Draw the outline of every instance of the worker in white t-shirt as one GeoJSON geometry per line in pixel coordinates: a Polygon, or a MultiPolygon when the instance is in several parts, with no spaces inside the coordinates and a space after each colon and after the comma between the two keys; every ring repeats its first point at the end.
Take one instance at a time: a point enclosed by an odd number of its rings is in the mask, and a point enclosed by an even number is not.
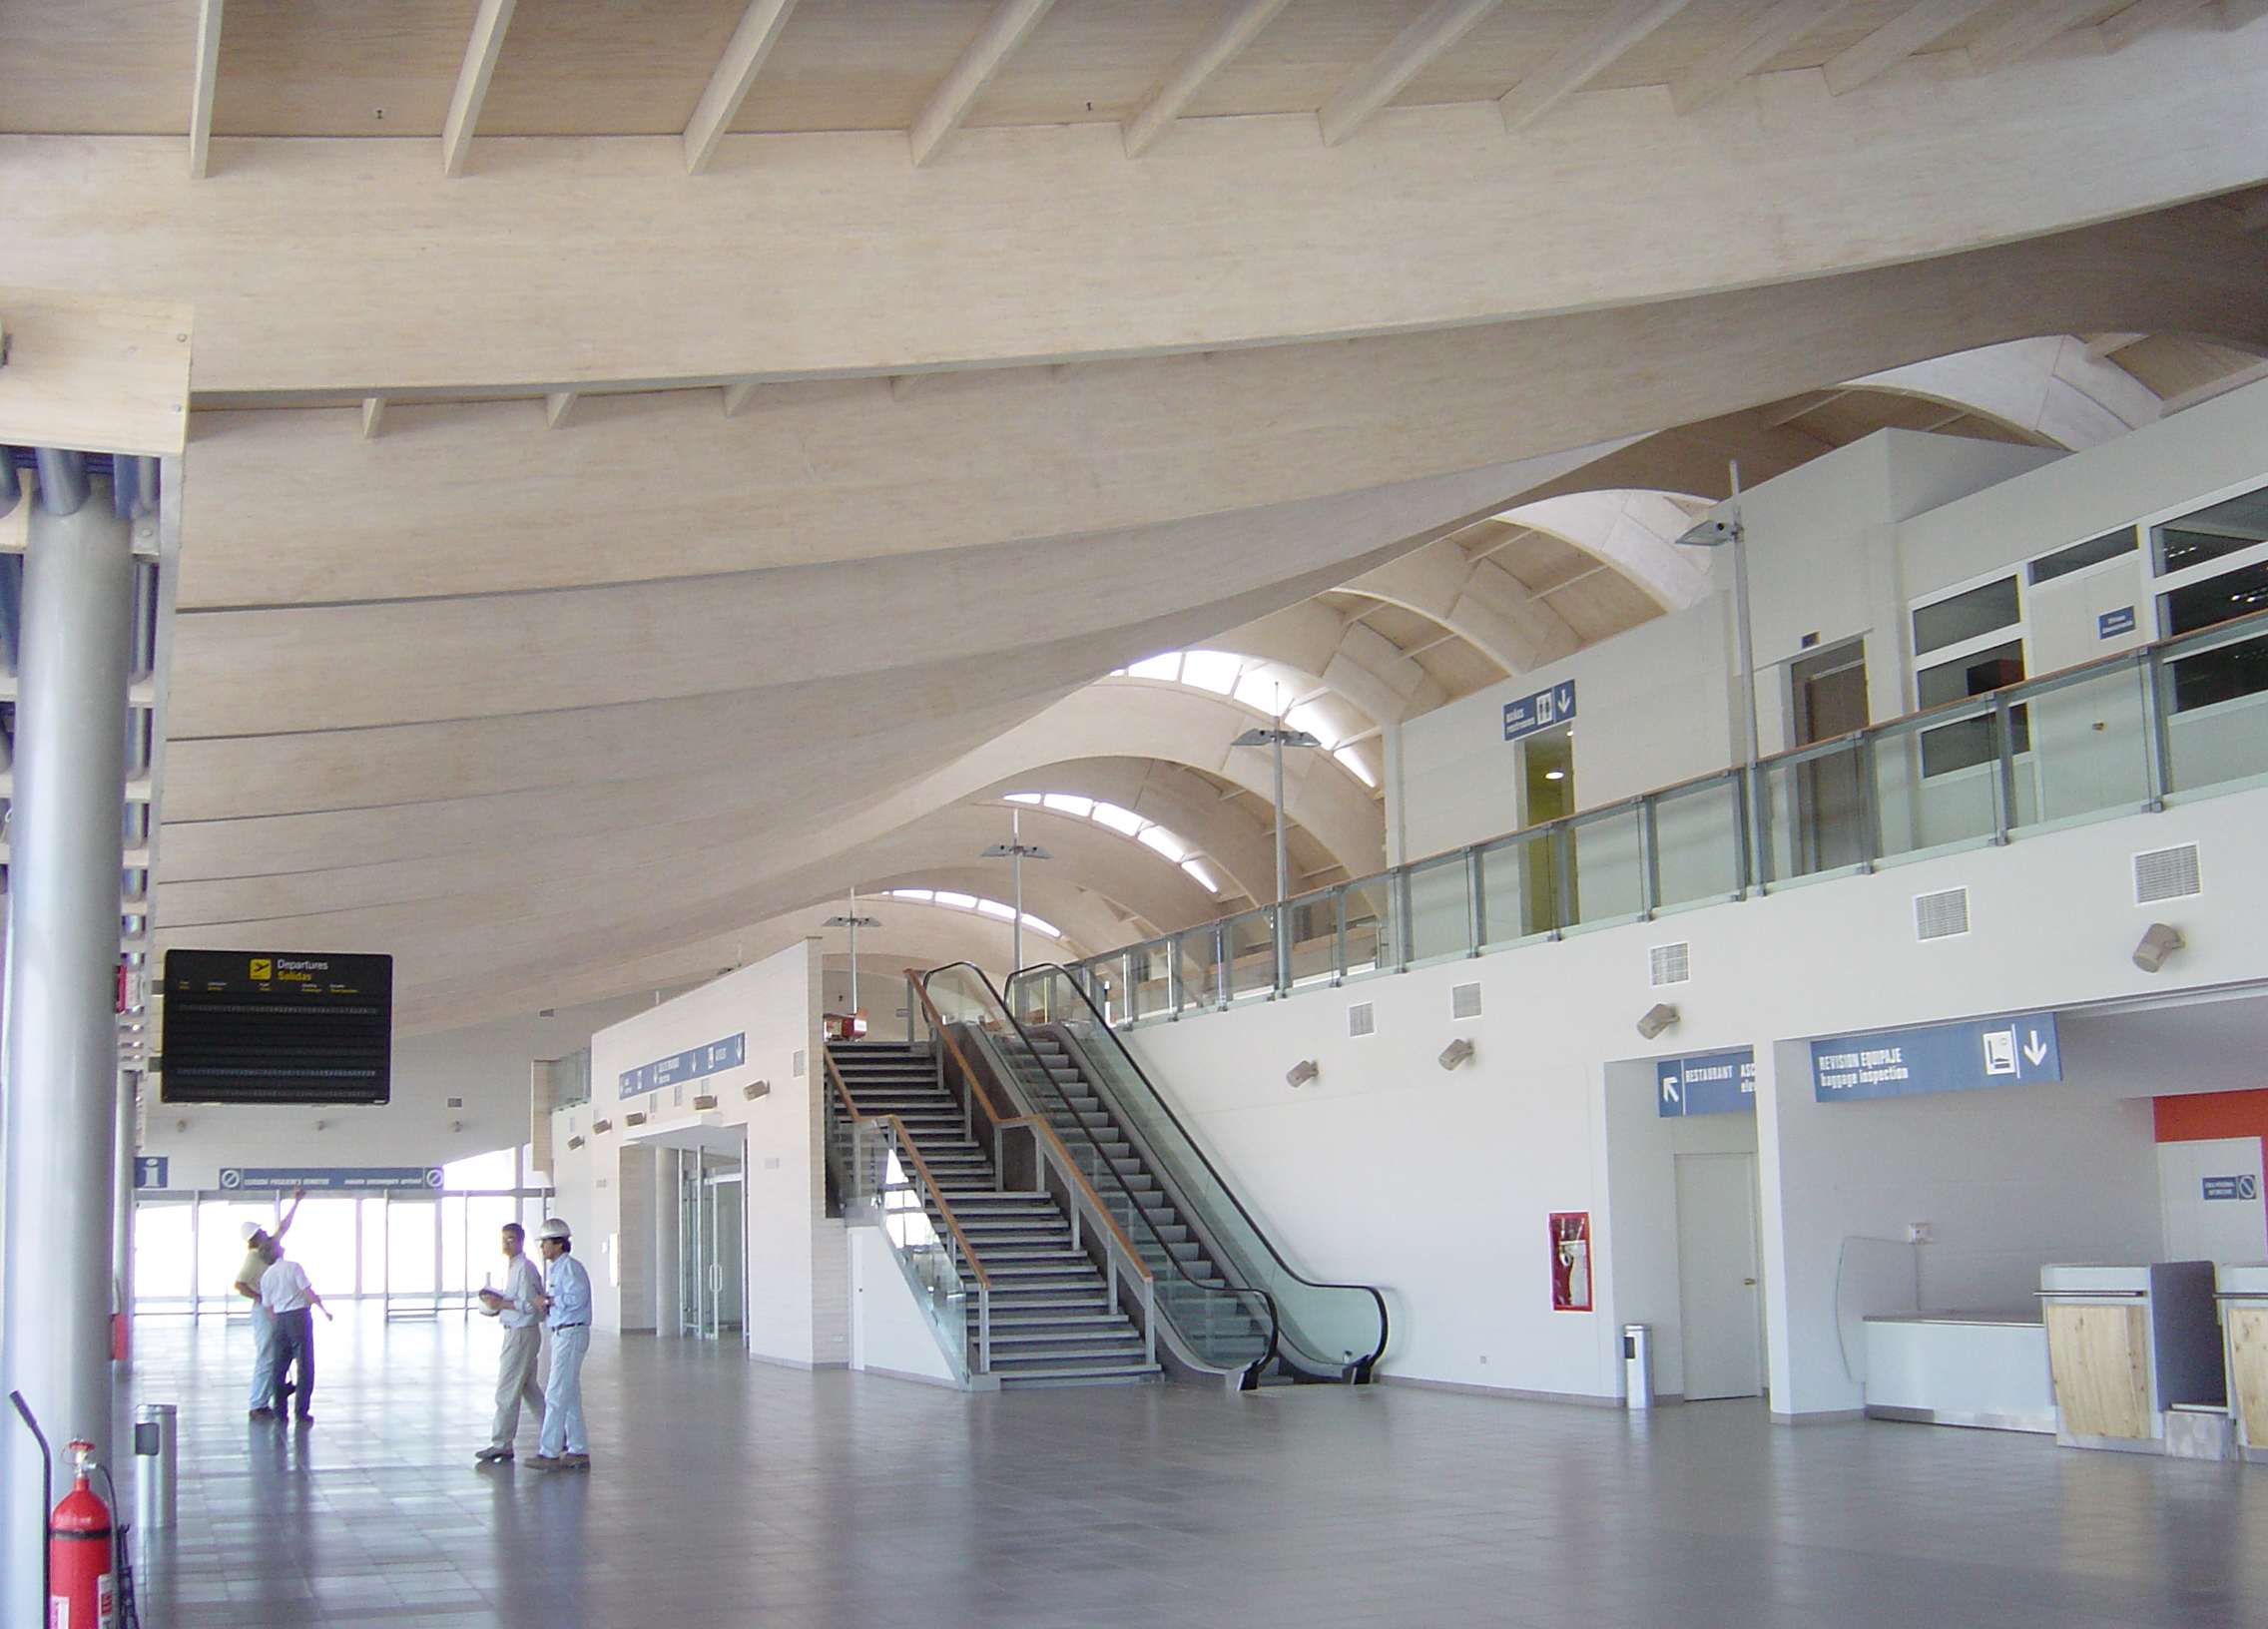
{"type": "Polygon", "coordinates": [[[297,1366],[295,1406],[296,1423],[311,1423],[311,1396],[314,1368],[310,1308],[321,1310],[327,1322],[332,1317],[310,1284],[304,1270],[285,1257],[281,1245],[272,1241],[269,1248],[275,1258],[261,1279],[261,1298],[274,1323],[276,1352],[270,1378],[272,1393],[280,1399],[289,1394],[284,1378],[294,1362],[297,1366]]]}
{"type": "Polygon", "coordinates": [[[272,1320],[260,1297],[260,1282],[276,1258],[270,1249],[289,1231],[305,1192],[301,1189],[294,1192],[289,1207],[272,1233],[256,1222],[246,1220],[241,1231],[248,1252],[232,1286],[237,1294],[253,1303],[251,1315],[256,1342],[256,1354],[248,1408],[252,1418],[269,1418],[284,1407],[284,1400],[269,1391],[275,1359],[275,1341],[272,1320]]]}

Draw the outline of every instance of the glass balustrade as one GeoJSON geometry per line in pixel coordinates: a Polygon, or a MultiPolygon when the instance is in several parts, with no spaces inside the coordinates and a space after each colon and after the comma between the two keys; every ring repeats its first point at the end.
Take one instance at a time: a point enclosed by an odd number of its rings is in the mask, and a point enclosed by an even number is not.
{"type": "Polygon", "coordinates": [[[2009,840],[2068,821],[2099,818],[2268,781],[2268,611],[1768,759],[1749,772],[1735,769],[1139,945],[1079,964],[1081,981],[1113,1023],[1155,1020],[1623,921],[1963,845],[2009,840]]]}

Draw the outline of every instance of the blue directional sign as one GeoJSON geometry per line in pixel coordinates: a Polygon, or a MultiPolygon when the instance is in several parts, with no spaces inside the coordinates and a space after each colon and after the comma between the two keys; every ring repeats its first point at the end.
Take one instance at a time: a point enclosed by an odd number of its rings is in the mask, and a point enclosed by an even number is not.
{"type": "Polygon", "coordinates": [[[2054,1013],[2034,1013],[1817,1040],[1810,1043],[1816,1101],[1823,1103],[1917,1095],[2014,1084],[2059,1081],[2061,1077],[2054,1013]]]}
{"type": "Polygon", "coordinates": [[[376,1168],[222,1168],[219,1175],[221,1189],[231,1191],[285,1191],[303,1189],[312,1192],[371,1192],[393,1190],[439,1190],[444,1177],[440,1168],[404,1167],[376,1168]]]}
{"type": "Polygon", "coordinates": [[[1756,1067],[1752,1048],[1657,1061],[1657,1112],[1660,1117],[1681,1117],[1754,1111],[1756,1067]]]}
{"type": "Polygon", "coordinates": [[[619,1097],[628,1098],[741,1066],[745,1058],[745,1031],[704,1046],[676,1054],[621,1073],[619,1077],[619,1097]]]}
{"type": "Polygon", "coordinates": [[[2111,639],[2134,632],[2137,624],[2135,607],[2129,606],[2102,613],[2098,617],[2098,639],[2111,639]]]}
{"type": "Polygon", "coordinates": [[[1549,688],[1503,705],[1504,740],[1510,742],[1571,721],[1576,711],[1575,681],[1567,678],[1549,688]]]}
{"type": "Polygon", "coordinates": [[[2254,1176],[2248,1173],[2228,1176],[2209,1176],[2202,1178],[2202,1200],[2207,1201],[2253,1201],[2259,1197],[2259,1183],[2254,1176]]]}
{"type": "Polygon", "coordinates": [[[135,1160],[134,1185],[136,1189],[164,1189],[170,1186],[170,1157],[160,1156],[153,1157],[137,1156],[135,1160]]]}

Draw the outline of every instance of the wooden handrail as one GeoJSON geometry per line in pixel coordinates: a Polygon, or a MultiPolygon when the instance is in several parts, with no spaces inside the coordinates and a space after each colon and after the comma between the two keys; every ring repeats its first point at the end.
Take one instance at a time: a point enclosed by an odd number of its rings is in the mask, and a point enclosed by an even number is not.
{"type": "Polygon", "coordinates": [[[889,1124],[903,1152],[913,1163],[980,1285],[987,1289],[992,1288],[992,1280],[964,1231],[936,1179],[920,1153],[902,1119],[895,1114],[865,1115],[858,1110],[832,1055],[822,1050],[828,1073],[854,1122],[863,1121],[889,1124]]]}
{"type": "MultiPolygon", "coordinates": [[[[1026,1125],[1035,1126],[1055,1148],[1070,1179],[1078,1185],[1145,1282],[1154,1282],[1153,1275],[1085,1175],[1078,1168],[1054,1128],[1042,1119],[1028,1116],[1009,1121],[999,1121],[985,1102],[985,1115],[995,1131],[1026,1125]]],[[[971,1097],[982,1102],[982,1094],[976,1087],[976,1077],[953,1040],[917,969],[907,969],[907,976],[931,1022],[967,1082],[971,1097]]]]}
{"type": "Polygon", "coordinates": [[[1055,1149],[1070,1180],[1076,1183],[1117,1242],[1143,1281],[1155,1282],[1152,1274],[1113,1215],[1102,1203],[1097,1192],[1072,1159],[1054,1128],[1039,1117],[1028,1116],[999,1123],[1000,1130],[1029,1126],[1045,1136],[1055,1149]]]}

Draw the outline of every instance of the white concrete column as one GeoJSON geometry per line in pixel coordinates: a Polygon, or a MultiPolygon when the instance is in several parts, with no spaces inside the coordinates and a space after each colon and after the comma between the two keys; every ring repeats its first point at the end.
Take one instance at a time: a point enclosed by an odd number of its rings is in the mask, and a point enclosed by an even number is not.
{"type": "MultiPolygon", "coordinates": [[[[130,523],[114,516],[107,483],[99,479],[73,513],[57,515],[45,493],[29,518],[22,615],[9,895],[4,1141],[5,1272],[0,1291],[0,1389],[21,1389],[65,1465],[64,1442],[83,1437],[115,1468],[110,1349],[118,1080],[115,980],[119,958],[125,730],[133,592],[130,523]]],[[[40,1629],[43,1519],[38,1449],[12,1417],[1,1432],[0,1573],[8,1580],[0,1620],[6,1629],[40,1629]]]]}

